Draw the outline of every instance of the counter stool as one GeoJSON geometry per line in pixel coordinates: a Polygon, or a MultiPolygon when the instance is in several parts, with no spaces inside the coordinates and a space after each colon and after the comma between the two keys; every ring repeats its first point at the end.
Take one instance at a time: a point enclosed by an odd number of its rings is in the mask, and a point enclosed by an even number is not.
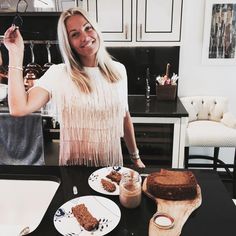
{"type": "Polygon", "coordinates": [[[228,112],[228,100],[226,97],[208,96],[192,96],[190,97],[184,97],[180,98],[187,111],[189,114],[189,120],[186,132],[185,151],[185,168],[193,167],[204,168],[212,168],[216,170],[219,168],[224,168],[229,178],[233,183],[233,195],[235,199],[236,197],[236,149],[234,156],[234,162],[230,164],[227,164],[218,157],[220,147],[229,147],[236,148],[236,118],[232,114],[228,112]],[[193,155],[189,155],[189,147],[214,147],[214,156],[193,155]],[[189,159],[200,159],[211,160],[212,162],[208,164],[206,163],[189,163],[189,159]],[[231,167],[234,171],[229,171],[231,167]]]}

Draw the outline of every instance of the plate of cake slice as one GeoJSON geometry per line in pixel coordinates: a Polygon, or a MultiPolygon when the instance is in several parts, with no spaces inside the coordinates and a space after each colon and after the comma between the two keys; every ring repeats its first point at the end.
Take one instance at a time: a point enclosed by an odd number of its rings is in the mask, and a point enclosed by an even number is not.
{"type": "Polygon", "coordinates": [[[95,171],[89,176],[88,181],[89,186],[94,190],[100,193],[108,195],[119,195],[119,181],[120,183],[122,173],[129,171],[133,171],[131,169],[124,167],[115,166],[113,167],[107,167],[101,168],[95,171]]]}
{"type": "Polygon", "coordinates": [[[119,208],[116,203],[109,199],[104,197],[88,195],[89,196],[84,196],[75,198],[68,201],[58,208],[54,216],[54,225],[58,232],[63,235],[96,236],[102,236],[107,234],[113,230],[118,224],[120,220],[121,216],[121,212],[119,208]]]}

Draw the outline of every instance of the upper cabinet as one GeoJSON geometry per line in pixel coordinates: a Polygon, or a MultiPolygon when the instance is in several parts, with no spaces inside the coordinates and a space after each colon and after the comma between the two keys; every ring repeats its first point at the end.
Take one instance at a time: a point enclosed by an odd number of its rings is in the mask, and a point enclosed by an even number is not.
{"type": "Polygon", "coordinates": [[[118,41],[116,42],[124,41],[128,42],[132,40],[132,13],[131,15],[132,9],[132,0],[89,0],[83,4],[88,4],[87,5],[87,10],[94,18],[98,23],[100,29],[103,35],[104,40],[107,42],[111,41],[113,42],[118,41]]]}
{"type": "Polygon", "coordinates": [[[172,42],[180,42],[181,32],[182,0],[137,0],[137,16],[136,14],[137,24],[136,23],[137,30],[136,39],[138,42],[147,41],[172,42]]]}
{"type": "Polygon", "coordinates": [[[60,12],[74,6],[78,6],[88,11],[98,24],[103,36],[105,42],[107,46],[157,46],[161,45],[168,46],[176,46],[180,45],[181,39],[181,31],[183,0],[42,0],[22,0],[18,1],[12,0],[0,0],[1,11],[16,11],[18,4],[18,8],[21,12],[25,10],[25,5],[27,2],[27,8],[26,12],[34,11],[39,12],[60,12]]]}
{"type": "Polygon", "coordinates": [[[181,40],[181,30],[182,8],[183,0],[84,0],[83,5],[95,19],[99,25],[107,45],[122,45],[126,46],[159,45],[179,45],[181,40]]]}

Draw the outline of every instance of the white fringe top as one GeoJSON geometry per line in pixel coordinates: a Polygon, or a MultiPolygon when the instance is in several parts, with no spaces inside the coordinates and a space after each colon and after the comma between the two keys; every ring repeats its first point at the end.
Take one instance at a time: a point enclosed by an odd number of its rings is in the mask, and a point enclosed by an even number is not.
{"type": "Polygon", "coordinates": [[[38,82],[36,86],[40,86],[50,92],[52,98],[50,103],[54,104],[57,112],[56,117],[60,124],[60,154],[59,161],[60,165],[75,165],[98,166],[106,166],[123,165],[123,160],[121,148],[120,139],[123,135],[123,122],[125,113],[128,109],[127,94],[127,77],[125,67],[117,62],[113,62],[122,77],[120,81],[116,83],[111,83],[106,80],[100,71],[98,67],[86,67],[85,70],[91,79],[92,83],[92,93],[88,94],[83,93],[77,88],[68,75],[64,64],[56,65],[51,66],[38,82]]]}

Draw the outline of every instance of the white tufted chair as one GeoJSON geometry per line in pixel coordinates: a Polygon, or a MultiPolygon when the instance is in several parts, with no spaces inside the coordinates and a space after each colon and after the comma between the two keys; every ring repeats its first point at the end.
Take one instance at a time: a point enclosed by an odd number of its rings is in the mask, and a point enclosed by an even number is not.
{"type": "Polygon", "coordinates": [[[232,114],[228,112],[228,100],[226,97],[206,96],[192,96],[188,97],[184,97],[180,98],[187,111],[189,114],[189,120],[186,132],[185,153],[185,167],[212,167],[216,170],[219,166],[225,168],[227,172],[231,177],[233,181],[234,191],[234,197],[236,194],[235,180],[236,178],[236,152],[235,150],[234,163],[232,164],[226,164],[218,158],[219,150],[220,147],[236,147],[236,118],[232,114]],[[193,156],[189,156],[189,147],[214,147],[214,157],[204,156],[195,155],[193,156]],[[200,163],[199,164],[193,163],[189,164],[189,159],[199,159],[199,158],[211,160],[213,161],[212,164],[200,163]],[[233,168],[233,175],[230,171],[229,168],[233,168]]]}

